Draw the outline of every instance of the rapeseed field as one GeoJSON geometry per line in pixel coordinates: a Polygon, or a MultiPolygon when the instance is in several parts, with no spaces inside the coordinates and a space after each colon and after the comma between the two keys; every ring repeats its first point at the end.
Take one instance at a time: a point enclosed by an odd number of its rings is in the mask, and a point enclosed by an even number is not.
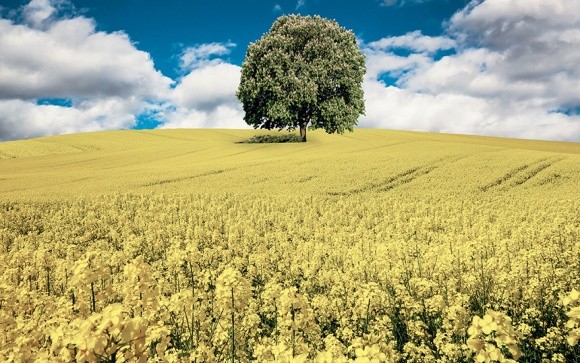
{"type": "Polygon", "coordinates": [[[580,362],[580,144],[382,130],[360,129],[339,136],[310,131],[308,143],[276,144],[238,144],[260,130],[184,130],[116,131],[70,135],[0,143],[0,361],[109,362],[580,362]]]}

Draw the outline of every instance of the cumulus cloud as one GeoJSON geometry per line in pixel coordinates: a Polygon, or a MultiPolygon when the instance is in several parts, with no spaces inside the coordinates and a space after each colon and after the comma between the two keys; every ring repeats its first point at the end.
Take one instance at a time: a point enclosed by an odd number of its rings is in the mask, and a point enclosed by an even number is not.
{"type": "Polygon", "coordinates": [[[370,49],[382,51],[395,49],[398,48],[402,48],[417,52],[422,52],[433,53],[439,50],[444,50],[456,48],[456,41],[446,36],[435,36],[437,37],[421,35],[423,34],[419,31],[414,31],[404,35],[385,38],[377,41],[371,42],[366,47],[370,49]]]}
{"type": "Polygon", "coordinates": [[[163,112],[164,121],[160,127],[165,128],[180,128],[184,127],[203,128],[210,127],[233,128],[243,128],[248,127],[243,120],[243,112],[240,104],[235,95],[240,79],[241,67],[224,61],[221,57],[229,55],[230,49],[236,45],[228,41],[228,43],[213,43],[203,44],[186,49],[181,56],[182,69],[188,69],[188,73],[178,81],[170,96],[172,106],[167,110],[163,112]]]}
{"type": "Polygon", "coordinates": [[[219,105],[215,108],[204,112],[197,109],[179,106],[164,115],[166,121],[159,128],[234,128],[238,129],[243,128],[248,128],[248,125],[243,122],[243,114],[239,108],[225,105],[219,105]]]}
{"type": "Polygon", "coordinates": [[[580,14],[577,10],[580,5],[580,0],[514,0],[508,1],[496,0],[470,1],[466,7],[454,15],[450,22],[450,31],[464,40],[470,40],[474,43],[495,49],[507,49],[520,46],[527,47],[538,41],[543,42],[552,39],[560,40],[565,32],[577,32],[580,19],[580,14]]]}
{"type": "Polygon", "coordinates": [[[0,99],[13,98],[27,99],[43,97],[91,97],[114,96],[120,97],[137,96],[157,97],[164,93],[171,81],[155,69],[149,54],[136,49],[126,34],[96,32],[94,22],[90,19],[79,17],[55,21],[45,30],[38,30],[0,18],[0,47],[3,51],[0,60],[0,99]]]}
{"type": "Polygon", "coordinates": [[[580,62],[580,14],[574,10],[580,8],[580,0],[487,0],[472,2],[464,9],[455,14],[449,21],[447,35],[443,37],[428,37],[415,33],[383,39],[365,45],[368,71],[364,86],[365,90],[367,115],[361,119],[360,126],[394,128],[532,138],[566,140],[580,140],[580,117],[577,111],[580,105],[580,71],[577,66],[580,62]],[[386,85],[380,78],[385,74],[398,76],[397,87],[386,85]],[[433,54],[446,49],[455,49],[454,53],[437,59],[433,54]],[[394,47],[407,49],[410,54],[401,57],[394,52],[394,47]]]}
{"type": "Polygon", "coordinates": [[[202,67],[211,64],[216,64],[221,63],[224,61],[220,58],[230,53],[232,48],[236,46],[236,44],[231,42],[224,43],[215,42],[211,43],[208,43],[186,48],[183,52],[180,59],[180,65],[183,70],[190,70],[202,67]]]}
{"type": "Polygon", "coordinates": [[[363,44],[364,50],[366,56],[367,78],[371,79],[375,79],[386,73],[398,80],[397,83],[403,82],[410,71],[420,68],[428,68],[433,62],[433,54],[439,51],[452,49],[456,47],[455,41],[451,38],[442,36],[438,37],[434,37],[422,35],[418,30],[404,35],[385,38],[367,44],[363,44]],[[403,50],[409,54],[403,56],[396,53],[403,50]]]}
{"type": "Polygon", "coordinates": [[[58,18],[58,8],[66,3],[62,0],[33,0],[21,9],[22,22],[0,18],[0,130],[0,140],[31,137],[43,135],[130,127],[134,125],[136,117],[151,102],[162,102],[167,97],[172,81],[156,70],[149,54],[138,50],[124,32],[108,33],[96,31],[94,20],[80,16],[58,18]],[[37,99],[70,99],[70,105],[38,104],[37,99]]]}
{"type": "Polygon", "coordinates": [[[45,21],[51,17],[56,11],[55,7],[51,3],[49,0],[33,0],[23,7],[23,16],[28,22],[30,24],[37,27],[41,25],[45,21]]]}
{"type": "Polygon", "coordinates": [[[487,99],[454,93],[418,93],[402,88],[391,86],[386,87],[380,81],[366,80],[364,85],[366,97],[366,114],[358,124],[363,127],[383,128],[450,133],[471,134],[537,139],[558,140],[577,140],[580,133],[580,123],[571,121],[569,116],[559,113],[542,111],[524,104],[513,104],[507,105],[500,99],[487,99]]]}
{"type": "Polygon", "coordinates": [[[136,100],[130,101],[116,97],[80,101],[72,107],[64,107],[53,105],[39,105],[35,102],[17,99],[5,100],[0,101],[0,137],[5,140],[19,139],[49,135],[90,131],[97,131],[111,129],[124,129],[132,127],[135,123],[136,119],[135,115],[141,112],[143,108],[142,102],[136,100]]]}
{"type": "Polygon", "coordinates": [[[235,94],[239,84],[240,76],[240,67],[235,65],[223,62],[225,63],[216,63],[207,65],[193,70],[183,78],[175,88],[173,94],[173,99],[177,105],[193,108],[203,111],[215,109],[218,105],[225,105],[234,106],[238,103],[235,94]]]}

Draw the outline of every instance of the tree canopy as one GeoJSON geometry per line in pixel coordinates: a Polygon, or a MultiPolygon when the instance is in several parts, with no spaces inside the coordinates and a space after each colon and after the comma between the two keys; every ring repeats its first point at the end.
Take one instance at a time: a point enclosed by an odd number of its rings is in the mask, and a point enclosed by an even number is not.
{"type": "Polygon", "coordinates": [[[352,131],[360,114],[364,114],[364,102],[362,84],[365,71],[365,60],[352,32],[342,27],[335,21],[313,16],[288,15],[279,17],[268,32],[257,41],[249,45],[242,67],[241,81],[237,93],[245,112],[244,120],[255,128],[272,129],[300,129],[302,140],[306,142],[306,129],[309,124],[312,129],[321,128],[330,133],[342,133],[346,130],[352,131]]]}

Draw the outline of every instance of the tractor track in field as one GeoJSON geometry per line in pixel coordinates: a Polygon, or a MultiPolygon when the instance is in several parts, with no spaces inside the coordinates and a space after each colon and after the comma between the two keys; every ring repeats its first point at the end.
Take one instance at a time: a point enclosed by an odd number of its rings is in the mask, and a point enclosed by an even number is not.
{"type": "Polygon", "coordinates": [[[461,156],[445,157],[435,161],[435,163],[412,169],[409,170],[398,175],[393,178],[389,178],[386,183],[385,183],[380,187],[376,190],[385,192],[393,189],[402,185],[413,181],[418,178],[428,174],[434,170],[443,166],[451,164],[460,160],[468,157],[468,155],[463,155],[461,156]]]}
{"type": "Polygon", "coordinates": [[[137,162],[132,162],[126,165],[118,165],[101,168],[98,170],[104,170],[123,169],[129,167],[133,167],[139,165],[162,162],[166,162],[167,160],[176,159],[188,155],[196,154],[202,152],[213,149],[211,148],[206,148],[204,149],[200,149],[181,153],[169,156],[164,156],[152,158],[137,162]]]}
{"type": "Polygon", "coordinates": [[[195,143],[197,140],[179,137],[157,133],[135,130],[138,134],[149,136],[153,138],[159,137],[157,138],[163,138],[176,140],[195,143]]]}
{"type": "Polygon", "coordinates": [[[352,152],[352,154],[356,154],[379,149],[382,149],[405,144],[417,142],[415,141],[402,141],[404,142],[399,142],[383,145],[375,146],[367,148],[359,149],[356,150],[352,152]]]}
{"type": "Polygon", "coordinates": [[[178,177],[158,180],[149,182],[144,184],[138,185],[138,187],[148,187],[161,185],[179,182],[189,180],[191,180],[203,177],[208,176],[219,174],[240,169],[240,167],[236,167],[232,168],[228,168],[215,170],[188,176],[178,177]]]}
{"type": "Polygon", "coordinates": [[[148,187],[161,185],[180,182],[189,180],[193,180],[204,177],[209,176],[235,171],[241,169],[249,168],[267,164],[272,162],[267,160],[266,162],[262,162],[239,166],[208,171],[192,175],[163,179],[160,179],[137,185],[134,187],[148,187]]]}
{"type": "Polygon", "coordinates": [[[58,142],[48,139],[49,140],[46,139],[42,140],[36,140],[36,142],[47,145],[64,146],[75,150],[76,151],[82,152],[101,151],[101,150],[102,149],[95,145],[85,144],[70,144],[58,142]]]}
{"type": "Polygon", "coordinates": [[[426,175],[438,168],[445,165],[448,165],[457,161],[468,157],[470,155],[458,156],[444,157],[426,165],[411,168],[376,183],[372,183],[356,188],[351,189],[343,192],[330,192],[327,194],[335,196],[340,195],[344,196],[354,194],[373,191],[378,192],[388,192],[398,187],[411,182],[418,178],[426,175]]]}
{"type": "Polygon", "coordinates": [[[7,153],[0,150],[0,160],[3,159],[10,159],[15,158],[15,157],[7,153]]]}
{"type": "Polygon", "coordinates": [[[537,175],[544,170],[552,166],[564,158],[543,158],[520,166],[511,170],[502,176],[496,179],[492,182],[484,185],[478,188],[481,191],[486,192],[493,189],[500,190],[506,190],[517,187],[522,185],[537,175]]]}

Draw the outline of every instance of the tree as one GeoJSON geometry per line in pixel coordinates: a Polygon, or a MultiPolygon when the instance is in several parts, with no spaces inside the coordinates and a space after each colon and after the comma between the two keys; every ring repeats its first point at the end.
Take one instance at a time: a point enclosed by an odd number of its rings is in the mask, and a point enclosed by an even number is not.
{"type": "Polygon", "coordinates": [[[255,128],[270,129],[276,128],[293,130],[299,128],[302,141],[306,142],[306,129],[309,123],[312,129],[321,128],[330,133],[342,133],[346,130],[352,131],[360,114],[364,114],[364,103],[362,85],[363,77],[366,70],[364,56],[358,47],[354,34],[334,21],[315,16],[288,15],[279,17],[268,32],[257,41],[249,45],[242,67],[241,79],[237,94],[245,112],[244,121],[255,128]]]}

